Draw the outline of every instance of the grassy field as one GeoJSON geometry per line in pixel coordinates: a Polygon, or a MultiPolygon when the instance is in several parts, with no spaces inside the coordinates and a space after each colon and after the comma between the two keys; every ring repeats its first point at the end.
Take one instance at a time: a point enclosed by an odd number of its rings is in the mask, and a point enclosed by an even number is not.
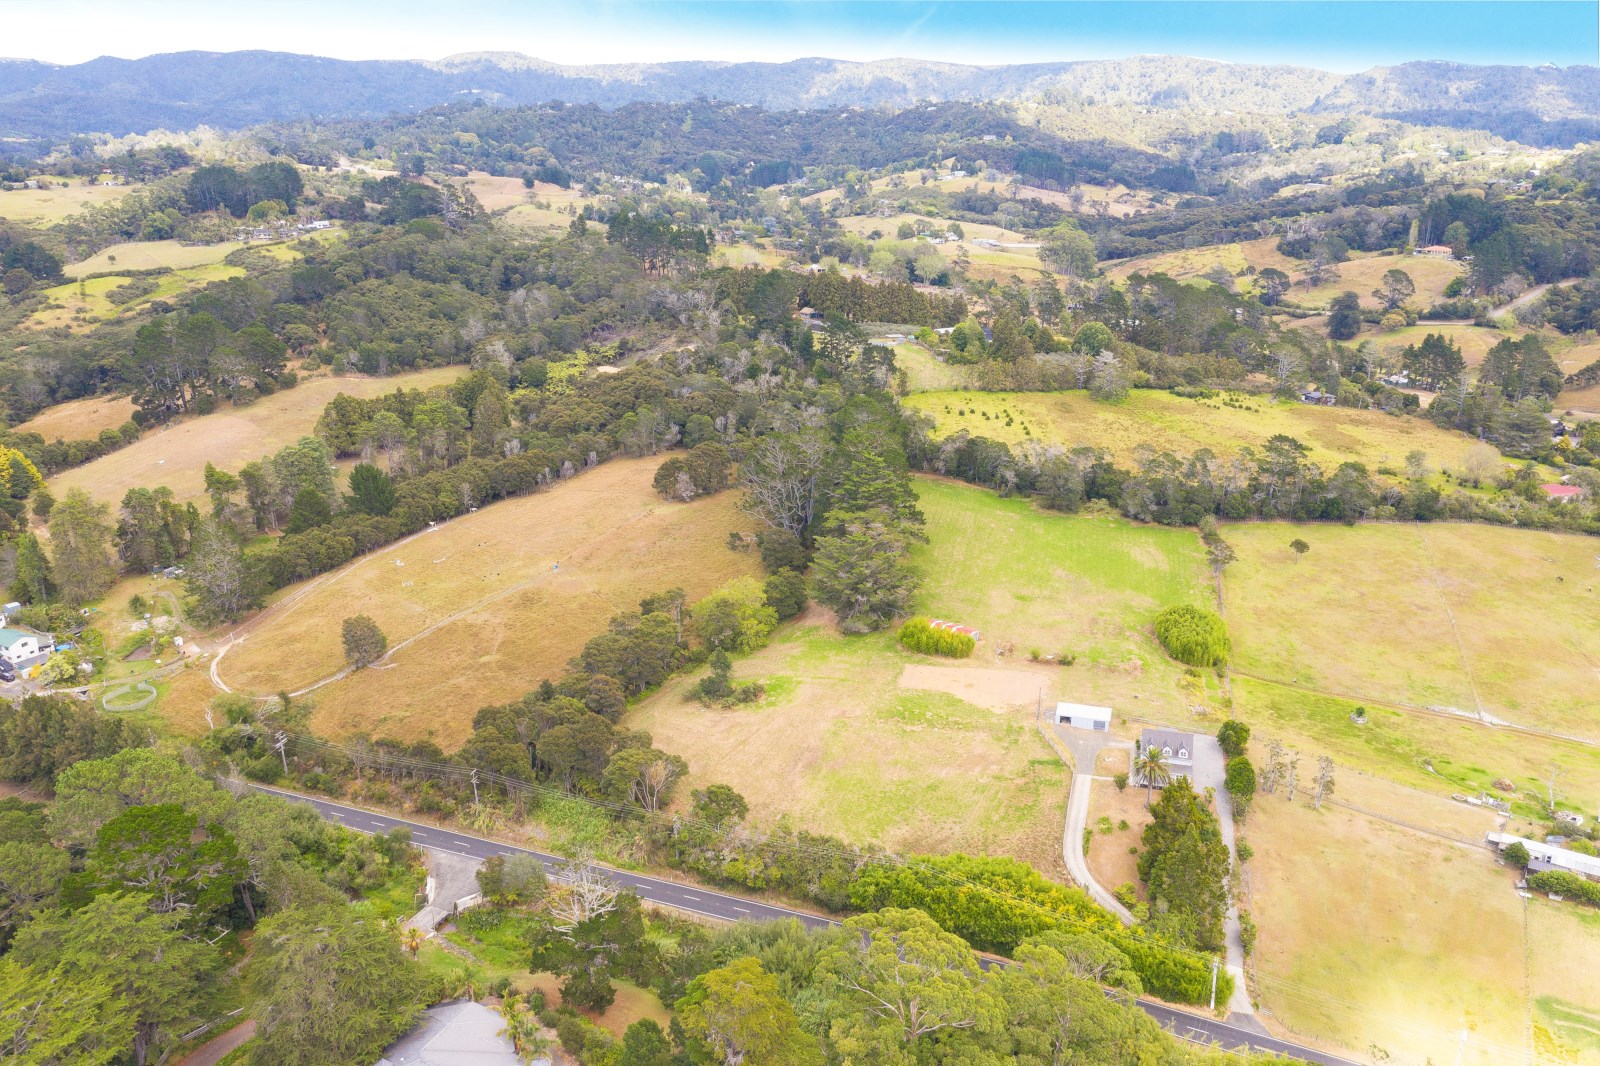
{"type": "Polygon", "coordinates": [[[1235,643],[1235,664],[1240,671],[1350,697],[1484,712],[1516,723],[1584,736],[1600,736],[1594,713],[1596,684],[1600,677],[1600,628],[1591,623],[1600,611],[1596,541],[1585,537],[1466,524],[1315,526],[1262,523],[1230,527],[1227,536],[1239,557],[1226,576],[1227,614],[1235,643]],[[1298,564],[1287,544],[1298,535],[1310,542],[1311,551],[1298,564]]]}
{"type": "Polygon", "coordinates": [[[1571,1063],[1584,1066],[1600,1063],[1600,970],[1593,965],[1593,948],[1584,951],[1583,946],[1600,943],[1600,912],[1536,897],[1527,904],[1527,933],[1535,1047],[1541,1062],[1571,1063]]]}
{"type": "Polygon", "coordinates": [[[116,505],[129,488],[167,485],[181,501],[203,495],[203,473],[206,462],[231,471],[312,433],[325,405],[340,392],[368,398],[403,388],[424,389],[451,382],[463,372],[461,367],[446,367],[387,377],[339,376],[314,378],[243,408],[221,410],[210,415],[195,417],[147,434],[136,443],[54,477],[48,484],[58,497],[70,488],[81,487],[97,498],[116,505]]]}
{"type": "MultiPolygon", "coordinates": [[[[1029,280],[1044,271],[1036,247],[993,247],[976,244],[979,239],[999,242],[1003,245],[1032,244],[1033,240],[1025,234],[993,225],[963,222],[961,226],[966,238],[961,243],[933,246],[947,262],[953,262],[959,252],[964,251],[970,262],[969,273],[978,278],[1008,279],[1013,273],[1029,280]]],[[[883,240],[895,240],[898,227],[904,222],[929,224],[936,227],[950,225],[948,220],[906,213],[886,217],[870,216],[848,216],[838,220],[841,228],[866,238],[876,231],[883,240]]]]}
{"type": "Polygon", "coordinates": [[[768,268],[781,266],[791,261],[791,257],[782,252],[760,244],[755,245],[739,243],[718,245],[713,249],[710,262],[713,267],[726,267],[741,268],[753,266],[768,268]]]}
{"type": "Polygon", "coordinates": [[[1371,333],[1371,339],[1383,349],[1400,348],[1420,343],[1429,333],[1443,335],[1459,346],[1466,364],[1474,367],[1480,364],[1491,347],[1508,336],[1517,337],[1522,335],[1521,331],[1507,332],[1469,325],[1444,324],[1420,322],[1416,325],[1388,332],[1371,333]]]}
{"type": "MultiPolygon", "coordinates": [[[[566,230],[581,209],[596,202],[574,189],[565,189],[546,183],[537,183],[535,197],[543,206],[536,206],[530,202],[520,202],[507,208],[501,217],[508,223],[521,228],[545,231],[566,230]]],[[[604,223],[591,221],[587,225],[604,233],[604,223]]]]}
{"type": "Polygon", "coordinates": [[[1360,1055],[1376,1044],[1398,1063],[1457,1062],[1467,1066],[1493,1066],[1528,1061],[1528,1004],[1521,901],[1512,889],[1513,877],[1482,848],[1447,842],[1337,807],[1314,811],[1305,799],[1258,798],[1245,829],[1256,856],[1248,865],[1250,910],[1260,928],[1255,959],[1260,1003],[1276,1022],[1299,1034],[1340,1044],[1360,1055]],[[1463,1029],[1469,1033],[1464,1049],[1458,1042],[1463,1029]]]}
{"type": "Polygon", "coordinates": [[[1441,300],[1449,282],[1465,273],[1463,264],[1453,260],[1422,256],[1384,256],[1358,253],[1355,257],[1334,266],[1335,278],[1317,287],[1305,287],[1299,282],[1304,270],[1291,274],[1297,282],[1285,299],[1308,307],[1323,307],[1344,291],[1356,291],[1364,308],[1382,307],[1382,300],[1372,294],[1380,284],[1383,275],[1390,269],[1400,269],[1411,277],[1415,286],[1415,295],[1407,302],[1413,307],[1424,309],[1441,300]]]}
{"type": "Polygon", "coordinates": [[[1091,445],[1107,449],[1125,463],[1142,444],[1184,456],[1202,447],[1224,456],[1234,454],[1242,444],[1259,448],[1274,434],[1288,434],[1309,448],[1312,459],[1330,470],[1347,459],[1365,462],[1373,470],[1382,465],[1401,466],[1410,450],[1426,451],[1435,466],[1456,464],[1475,442],[1469,437],[1437,427],[1421,419],[1392,416],[1375,411],[1318,407],[1254,397],[1244,399],[1244,408],[1224,406],[1221,400],[1190,400],[1164,391],[1134,390],[1123,404],[1094,402],[1086,392],[1034,393],[932,392],[907,397],[906,404],[934,418],[940,435],[961,430],[1014,444],[1030,439],[1068,446],[1091,445]],[[1014,424],[1005,424],[1008,410],[1014,424]]]}
{"type": "Polygon", "coordinates": [[[232,241],[214,244],[190,246],[175,240],[128,242],[110,246],[88,259],[66,266],[63,271],[70,279],[120,269],[141,270],[167,267],[175,270],[219,263],[234,251],[245,246],[242,242],[232,241]]]}
{"type": "Polygon", "coordinates": [[[693,785],[723,780],[742,792],[761,816],[789,815],[799,825],[905,850],[968,850],[1019,856],[1060,877],[1065,771],[1035,727],[1036,706],[1059,699],[1139,705],[1174,718],[1186,713],[1179,670],[1163,657],[1145,630],[1155,612],[1168,603],[1203,599],[1205,592],[1197,541],[1184,531],[1142,528],[1106,517],[1052,515],[968,486],[920,478],[917,484],[931,542],[914,553],[924,579],[917,609],[979,627],[985,637],[973,658],[956,664],[900,650],[892,634],[843,638],[819,610],[780,632],[772,645],[736,664],[735,677],[761,679],[769,689],[764,702],[735,709],[706,708],[688,697],[689,679],[671,685],[630,712],[627,725],[651,731],[657,744],[689,758],[693,785]],[[1079,661],[1066,669],[1026,661],[1034,645],[1047,654],[1071,649],[1079,661]],[[1012,656],[996,657],[1003,644],[1015,647],[1012,656]]]}
{"type": "Polygon", "coordinates": [[[961,368],[947,364],[934,356],[926,347],[916,342],[903,342],[894,346],[896,368],[906,371],[908,391],[912,393],[942,391],[959,388],[963,384],[964,372],[961,368]]]}
{"type": "Polygon", "coordinates": [[[1277,237],[1242,242],[1229,242],[1144,256],[1115,262],[1106,268],[1106,275],[1119,281],[1136,272],[1147,274],[1164,273],[1181,280],[1199,277],[1216,265],[1221,265],[1238,278],[1235,284],[1244,289],[1254,289],[1251,277],[1237,277],[1251,267],[1258,271],[1270,267],[1278,269],[1293,277],[1304,265],[1299,261],[1283,255],[1276,250],[1277,237]]]}
{"type": "MultiPolygon", "coordinates": [[[[80,180],[74,180],[69,186],[44,189],[21,189],[10,191],[0,191],[0,218],[33,226],[52,225],[89,208],[115,202],[134,190],[131,186],[88,185],[80,180]]],[[[54,185],[59,179],[50,179],[54,185]]]]}
{"type": "Polygon", "coordinates": [[[663,501],[650,487],[657,460],[616,460],[548,492],[496,504],[369,556],[306,586],[295,587],[224,659],[220,673],[232,688],[261,693],[306,686],[334,673],[344,664],[338,631],[344,618],[359,611],[375,618],[393,646],[418,638],[382,665],[316,691],[313,724],[322,735],[341,737],[357,731],[411,739],[431,737],[448,748],[463,741],[480,706],[517,699],[544,678],[553,678],[612,615],[635,607],[643,592],[680,586],[695,600],[737,576],[756,572],[758,559],[726,548],[728,530],[750,528],[732,492],[687,505],[663,501]]]}
{"type": "Polygon", "coordinates": [[[37,432],[48,441],[85,439],[95,437],[104,429],[117,429],[131,419],[135,407],[129,397],[110,397],[100,396],[71,401],[47,408],[15,428],[22,432],[37,432]]]}
{"type": "MultiPolygon", "coordinates": [[[[102,322],[136,313],[155,300],[168,300],[187,291],[200,288],[213,282],[244,276],[247,272],[243,268],[218,262],[205,265],[177,269],[156,278],[157,288],[148,294],[122,305],[114,304],[107,294],[131,280],[128,276],[113,275],[66,283],[42,291],[52,303],[25,320],[24,325],[36,329],[63,327],[73,330],[88,330],[102,322]]],[[[270,250],[285,246],[275,245],[270,250]]]]}

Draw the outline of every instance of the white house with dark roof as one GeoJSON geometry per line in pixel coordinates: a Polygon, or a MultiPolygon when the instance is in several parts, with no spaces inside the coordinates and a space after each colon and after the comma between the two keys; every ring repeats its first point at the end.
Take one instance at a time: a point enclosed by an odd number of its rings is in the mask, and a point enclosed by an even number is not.
{"type": "MultiPolygon", "coordinates": [[[[1191,734],[1160,727],[1145,727],[1135,746],[1133,782],[1142,788],[1146,783],[1138,769],[1139,760],[1147,749],[1153,748],[1161,752],[1170,778],[1192,778],[1195,752],[1195,737],[1191,734]]],[[[1161,783],[1157,782],[1155,787],[1160,787],[1161,783]]]]}
{"type": "Polygon", "coordinates": [[[9,627],[0,629],[0,658],[11,665],[18,672],[30,669],[46,660],[53,649],[50,639],[30,631],[9,627]]]}

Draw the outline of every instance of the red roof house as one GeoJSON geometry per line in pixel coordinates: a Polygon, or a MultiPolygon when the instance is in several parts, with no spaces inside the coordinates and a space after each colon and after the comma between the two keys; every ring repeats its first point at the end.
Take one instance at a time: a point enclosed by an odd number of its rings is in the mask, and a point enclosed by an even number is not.
{"type": "Polygon", "coordinates": [[[1551,483],[1542,485],[1542,488],[1552,500],[1570,500],[1575,499],[1582,495],[1583,490],[1580,486],[1551,483]]]}

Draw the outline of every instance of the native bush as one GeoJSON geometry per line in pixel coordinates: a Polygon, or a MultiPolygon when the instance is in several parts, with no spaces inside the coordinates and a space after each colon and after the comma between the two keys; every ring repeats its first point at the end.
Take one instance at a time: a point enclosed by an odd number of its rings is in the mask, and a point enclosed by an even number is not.
{"type": "Polygon", "coordinates": [[[899,632],[900,642],[909,649],[920,653],[957,658],[966,658],[974,652],[976,641],[972,636],[933,627],[926,617],[913,617],[903,624],[899,632]]]}
{"type": "Polygon", "coordinates": [[[1231,645],[1223,620],[1213,612],[1187,605],[1168,607],[1156,616],[1154,627],[1156,635],[1169,655],[1180,662],[1197,667],[1220,666],[1226,662],[1231,650],[1231,645]]]}

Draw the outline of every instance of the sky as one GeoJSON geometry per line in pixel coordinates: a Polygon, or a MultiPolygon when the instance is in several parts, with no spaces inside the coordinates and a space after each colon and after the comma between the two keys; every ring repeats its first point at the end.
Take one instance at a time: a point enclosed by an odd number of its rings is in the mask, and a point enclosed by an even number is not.
{"type": "Polygon", "coordinates": [[[642,62],[695,59],[780,61],[811,56],[861,60],[905,57],[985,64],[1111,58],[1140,54],[1177,54],[1239,62],[1289,63],[1345,72],[1415,59],[1444,59],[1478,63],[1593,65],[1600,61],[1600,3],[1595,0],[1047,0],[771,0],[592,0],[562,4],[541,0],[169,0],[0,0],[0,55],[71,64],[106,54],[126,58],[191,49],[225,51],[255,48],[355,59],[435,59],[466,51],[514,51],[562,63],[642,62]]]}

